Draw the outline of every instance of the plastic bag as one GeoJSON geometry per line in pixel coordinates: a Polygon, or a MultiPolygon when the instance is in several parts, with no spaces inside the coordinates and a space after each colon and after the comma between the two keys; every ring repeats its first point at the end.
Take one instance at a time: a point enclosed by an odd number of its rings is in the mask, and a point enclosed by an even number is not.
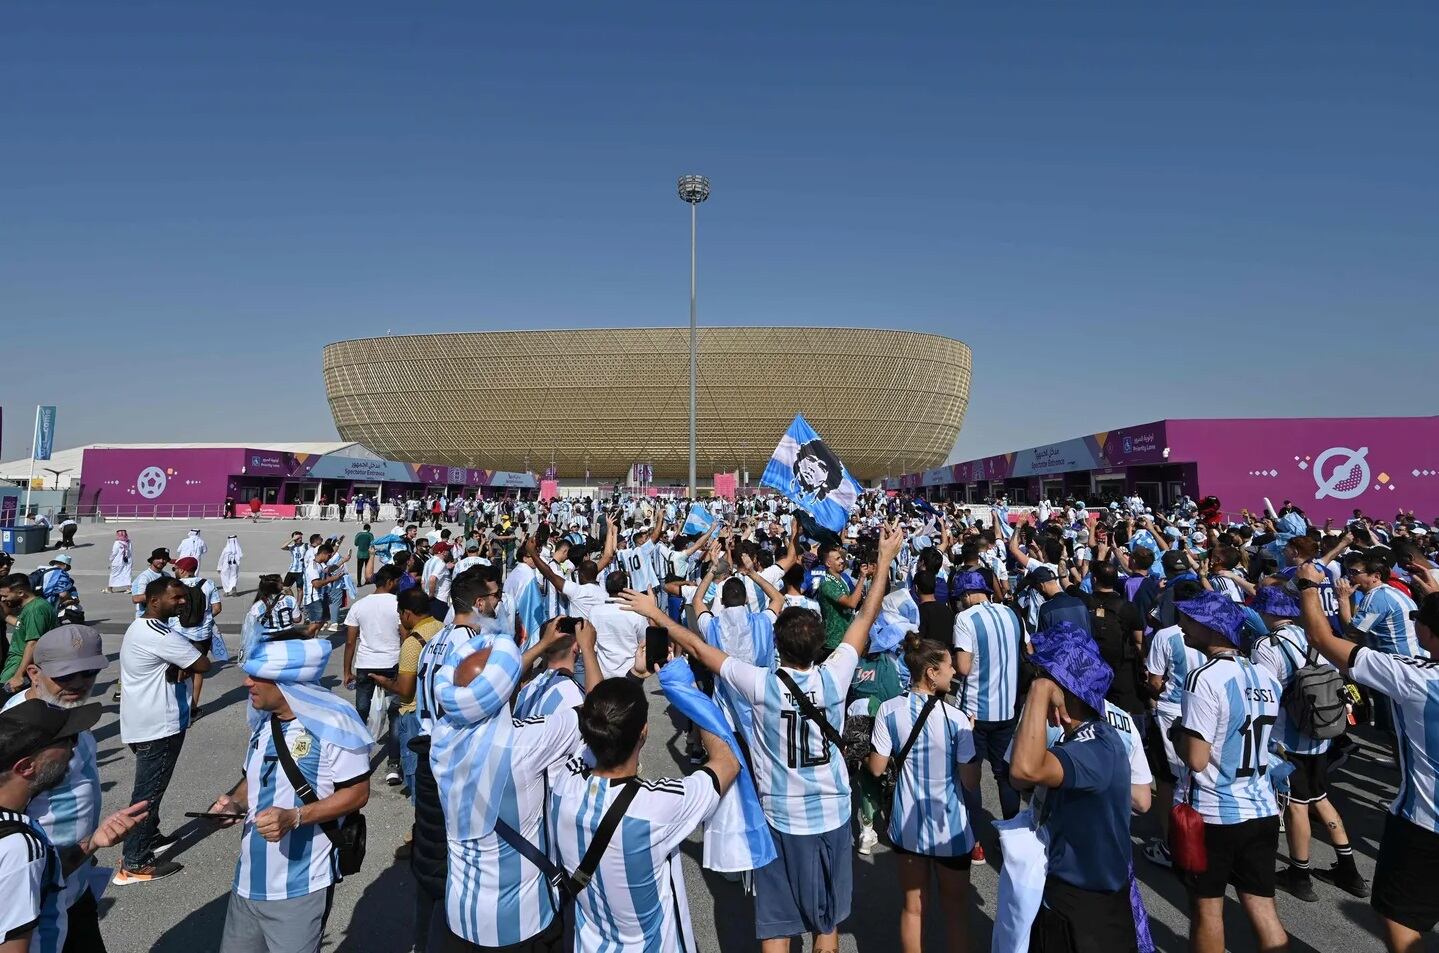
{"type": "Polygon", "coordinates": [[[1042,903],[1047,875],[1047,844],[1043,830],[1036,830],[1033,809],[1027,808],[1009,820],[993,822],[999,837],[1003,859],[992,936],[991,953],[1027,953],[1032,924],[1042,903]]]}
{"type": "Polygon", "coordinates": [[[369,713],[366,724],[372,739],[372,751],[379,748],[381,744],[381,738],[386,728],[388,707],[388,693],[376,685],[371,700],[369,713]]]}

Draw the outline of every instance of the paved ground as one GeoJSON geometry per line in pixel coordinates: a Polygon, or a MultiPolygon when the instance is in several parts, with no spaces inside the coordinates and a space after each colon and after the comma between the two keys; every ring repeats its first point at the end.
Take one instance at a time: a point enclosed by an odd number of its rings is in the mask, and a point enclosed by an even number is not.
{"type": "MultiPolygon", "coordinates": [[[[163,810],[163,829],[185,835],[175,858],[186,866],[184,872],[156,884],[110,888],[101,905],[108,949],[187,953],[216,949],[237,853],[237,832],[208,830],[182,817],[184,811],[206,809],[215,795],[238,779],[245,740],[244,691],[237,669],[229,665],[208,680],[202,697],[206,714],[190,732],[163,810]]],[[[365,871],[338,887],[326,951],[408,951],[413,883],[406,866],[389,860],[412,819],[408,802],[376,777],[368,809],[370,848],[365,871]]],[[[109,701],[122,634],[131,617],[127,596],[102,594],[113,526],[86,524],[77,538],[76,577],[89,618],[99,623],[112,664],[97,683],[106,711],[96,731],[106,812],[128,804],[134,760],[118,736],[118,707],[109,701]]],[[[1377,924],[1367,904],[1319,883],[1320,902],[1308,905],[1280,896],[1280,915],[1294,936],[1294,950],[1377,949],[1377,924]]],[[[251,602],[257,573],[284,571],[289,558],[278,549],[290,530],[336,532],[337,524],[211,522],[201,524],[210,549],[201,573],[215,579],[215,560],[228,532],[238,533],[246,553],[240,596],[226,602],[219,622],[232,647],[237,644],[240,617],[251,602]]],[[[1337,802],[1351,829],[1363,874],[1371,877],[1383,810],[1398,779],[1387,754],[1366,735],[1364,752],[1352,759],[1337,779],[1337,802]]],[[[701,951],[755,950],[750,902],[735,885],[700,870],[698,835],[685,848],[693,920],[701,951]]],[[[882,850],[872,858],[856,858],[854,914],[844,927],[842,949],[888,953],[896,948],[899,898],[891,860],[882,850]]],[[[1170,874],[1141,860],[1137,860],[1157,946],[1165,952],[1185,949],[1187,925],[1183,890],[1170,874]]],[[[993,865],[975,869],[971,950],[988,949],[997,880],[993,865]]],[[[681,744],[668,727],[663,698],[654,698],[651,749],[645,756],[647,773],[678,772],[675,756],[681,744]]],[[[190,525],[179,522],[125,523],[140,557],[158,545],[174,549],[190,525]]],[[[1254,950],[1236,901],[1226,905],[1231,950],[1254,950]]],[[[1329,847],[1314,848],[1314,863],[1326,865],[1334,860],[1329,847]]],[[[341,655],[337,650],[330,665],[330,687],[337,686],[341,655]]],[[[16,567],[28,571],[44,557],[21,556],[16,567]]],[[[118,863],[118,848],[101,853],[101,863],[118,863]]],[[[993,837],[985,823],[981,835],[995,857],[993,837]]],[[[994,790],[986,779],[986,806],[995,808],[994,790]]],[[[1135,829],[1148,833],[1149,821],[1140,820],[1135,829]]]]}

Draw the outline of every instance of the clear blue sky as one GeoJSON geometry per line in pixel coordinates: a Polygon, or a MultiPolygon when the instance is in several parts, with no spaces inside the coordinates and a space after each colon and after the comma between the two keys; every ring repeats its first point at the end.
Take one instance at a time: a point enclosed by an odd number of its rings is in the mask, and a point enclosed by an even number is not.
{"type": "Polygon", "coordinates": [[[0,294],[4,459],[27,454],[33,403],[60,404],[58,442],[334,439],[320,375],[320,347],[339,338],[398,332],[685,323],[688,219],[673,182],[683,171],[709,174],[715,193],[701,211],[701,321],[718,324],[869,325],[946,332],[975,348],[974,392],[956,460],[1165,416],[1435,413],[1439,255],[1439,5],[1410,4],[1061,5],[820,3],[624,4],[107,2],[8,4],[0,18],[0,294]]]}

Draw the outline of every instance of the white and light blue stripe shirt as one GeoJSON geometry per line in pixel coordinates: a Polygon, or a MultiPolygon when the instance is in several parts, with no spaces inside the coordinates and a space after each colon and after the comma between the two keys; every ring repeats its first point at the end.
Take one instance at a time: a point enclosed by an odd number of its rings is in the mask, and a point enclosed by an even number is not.
{"type": "Polygon", "coordinates": [[[1156,705],[1159,714],[1171,717],[1180,716],[1184,686],[1189,674],[1203,664],[1204,657],[1202,653],[1185,645],[1180,627],[1175,625],[1160,629],[1153,635],[1145,664],[1147,675],[1164,677],[1164,686],[1156,705]]]}
{"type": "Polygon", "coordinates": [[[1191,795],[1189,802],[1207,823],[1230,825],[1279,813],[1272,782],[1268,775],[1270,733],[1279,716],[1281,687],[1272,674],[1237,655],[1229,653],[1213,657],[1188,675],[1181,706],[1182,730],[1211,744],[1210,762],[1201,773],[1190,773],[1191,795]]]}
{"type": "MultiPolygon", "coordinates": [[[[679,847],[699,824],[712,814],[720,802],[719,784],[709,769],[702,768],[687,777],[636,782],[641,785],[601,859],[590,884],[575,900],[574,953],[615,953],[636,949],[650,953],[696,953],[697,947],[691,922],[679,847]]],[[[578,867],[610,804],[623,786],[622,780],[591,776],[583,758],[575,758],[552,774],[551,814],[560,864],[570,872],[578,867]]]]}
{"type": "MultiPolygon", "coordinates": [[[[293,809],[302,805],[276,755],[268,717],[252,733],[244,766],[249,804],[242,830],[241,852],[236,865],[234,891],[238,897],[255,901],[296,899],[327,888],[340,880],[337,856],[327,835],[318,824],[307,823],[289,832],[276,842],[266,841],[255,827],[256,815],[270,808],[293,809]]],[[[367,747],[351,750],[321,740],[305,729],[297,718],[282,723],[282,737],[297,767],[321,800],[349,783],[366,783],[370,771],[367,747]]]]}
{"type": "Polygon", "coordinates": [[[1384,653],[1361,647],[1351,656],[1350,676],[1356,682],[1383,693],[1390,698],[1398,744],[1397,752],[1400,764],[1400,784],[1390,812],[1430,832],[1439,833],[1439,662],[1384,653]]]}
{"type": "Polygon", "coordinates": [[[519,689],[513,702],[514,716],[521,719],[547,716],[563,709],[578,707],[584,703],[585,691],[573,674],[567,670],[549,669],[537,675],[519,689]]]}
{"type": "MultiPolygon", "coordinates": [[[[447,851],[446,912],[450,930],[467,941],[485,947],[503,947],[521,943],[544,931],[554,919],[559,902],[544,874],[494,831],[472,838],[457,837],[461,827],[451,823],[447,812],[447,851]]],[[[549,827],[544,823],[549,768],[560,766],[581,746],[577,715],[572,707],[547,718],[511,719],[511,730],[497,736],[487,755],[487,770],[464,776],[436,770],[442,803],[451,799],[448,785],[462,783],[468,797],[496,805],[498,819],[551,856],[549,827]]],[[[436,745],[447,732],[475,730],[483,725],[457,729],[442,721],[436,727],[436,745]]]]}
{"type": "Polygon", "coordinates": [[[448,624],[433,636],[422,649],[417,664],[416,687],[416,710],[420,735],[431,736],[435,721],[440,717],[441,711],[436,695],[436,677],[443,666],[452,645],[464,643],[474,635],[475,631],[467,626],[448,624]]]}
{"type": "MultiPolygon", "coordinates": [[[[782,832],[801,835],[826,833],[848,823],[851,795],[850,781],[843,758],[818,727],[802,714],[775,672],[731,657],[723,665],[718,677],[753,709],[749,740],[752,768],[764,812],[771,825],[782,832]]],[[[843,730],[845,700],[858,663],[858,655],[850,644],[841,643],[822,664],[803,670],[783,668],[837,732],[843,730]]]]}
{"type": "MultiPolygon", "coordinates": [[[[77,737],[65,777],[55,787],[35,795],[25,809],[32,821],[41,827],[51,842],[59,847],[74,845],[91,836],[98,827],[101,816],[101,792],[97,761],[97,743],[91,731],[83,731],[77,737]]],[[[88,885],[91,866],[84,863],[66,878],[63,907],[67,908],[79,898],[88,885]]],[[[28,692],[18,692],[0,710],[7,710],[28,700],[28,692]]]]}
{"type": "Polygon", "coordinates": [[[1409,613],[1417,608],[1414,600],[1400,590],[1387,584],[1381,584],[1365,594],[1354,615],[1353,626],[1366,634],[1371,648],[1389,654],[1412,657],[1425,657],[1428,653],[1421,650],[1409,613]]]}
{"type": "MultiPolygon", "coordinates": [[[[1256,641],[1251,653],[1251,660],[1274,675],[1283,689],[1288,689],[1297,671],[1305,665],[1309,642],[1303,629],[1291,623],[1285,623],[1266,636],[1256,641]]],[[[1303,755],[1321,754],[1330,748],[1330,739],[1317,739],[1300,732],[1290,719],[1286,710],[1281,705],[1278,724],[1272,737],[1288,752],[1303,755]]],[[[1316,660],[1320,666],[1333,667],[1320,655],[1316,660]]]]}
{"type": "MultiPolygon", "coordinates": [[[[974,845],[973,832],[960,787],[959,767],[975,758],[972,726],[967,716],[949,703],[934,704],[900,771],[895,789],[888,833],[893,843],[913,853],[942,857],[968,856],[974,845]]],[[[908,692],[882,703],[875,716],[872,741],[874,752],[886,757],[897,757],[907,740],[929,696],[908,692]]]]}
{"type": "Polygon", "coordinates": [[[1023,652],[1023,631],[1018,615],[1006,605],[991,603],[983,603],[963,610],[956,616],[953,631],[953,647],[973,655],[971,674],[961,679],[960,706],[971,720],[984,722],[1005,721],[1015,717],[1018,686],[1018,664],[1023,652]]]}

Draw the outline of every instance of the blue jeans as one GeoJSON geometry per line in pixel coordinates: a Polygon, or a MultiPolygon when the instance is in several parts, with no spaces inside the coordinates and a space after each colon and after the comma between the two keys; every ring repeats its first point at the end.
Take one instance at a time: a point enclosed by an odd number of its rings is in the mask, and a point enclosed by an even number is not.
{"type": "MultiPolygon", "coordinates": [[[[973,721],[973,736],[976,753],[975,761],[983,760],[988,761],[998,789],[1001,811],[1004,819],[1012,818],[1018,813],[1020,804],[1018,792],[1010,784],[1007,754],[1016,733],[1017,718],[1001,721],[973,721]]],[[[963,788],[967,811],[974,826],[981,807],[981,790],[977,787],[972,791],[963,788]]]]}
{"type": "Polygon", "coordinates": [[[128,745],[135,755],[135,776],[129,803],[149,801],[147,816],[129,832],[124,841],[123,862],[125,868],[133,870],[154,864],[152,843],[158,832],[161,802],[169,784],[185,738],[185,731],[155,740],[128,745]]]}
{"type": "MultiPolygon", "coordinates": [[[[355,668],[356,682],[354,704],[362,721],[368,721],[376,685],[368,676],[372,673],[381,675],[393,680],[398,676],[398,666],[385,669],[355,668]]],[[[389,741],[386,746],[386,760],[391,765],[399,764],[399,755],[396,745],[396,703],[387,696],[387,720],[389,727],[389,741]]]]}
{"type": "Polygon", "coordinates": [[[319,594],[319,599],[305,603],[305,622],[332,622],[336,623],[340,622],[340,589],[333,592],[327,589],[319,594]]]}
{"type": "Polygon", "coordinates": [[[420,730],[417,712],[413,711],[399,715],[392,723],[392,734],[398,747],[401,767],[405,785],[409,792],[411,803],[415,804],[415,777],[418,761],[418,753],[410,749],[408,742],[418,735],[420,730]]]}

